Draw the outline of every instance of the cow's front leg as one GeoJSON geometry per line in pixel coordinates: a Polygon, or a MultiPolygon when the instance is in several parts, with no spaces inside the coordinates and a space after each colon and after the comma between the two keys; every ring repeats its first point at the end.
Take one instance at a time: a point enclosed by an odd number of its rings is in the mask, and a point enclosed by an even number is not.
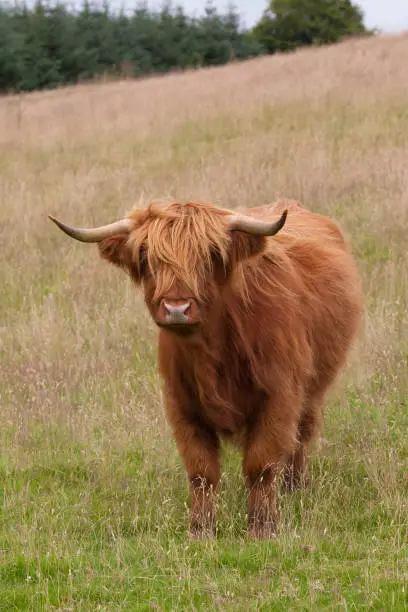
{"type": "Polygon", "coordinates": [[[266,539],[274,537],[276,530],[277,508],[277,483],[279,475],[291,453],[294,451],[296,443],[297,421],[296,415],[288,407],[282,406],[278,414],[273,407],[268,406],[248,436],[244,450],[243,470],[247,486],[249,490],[248,519],[248,536],[257,539],[266,539]]]}
{"type": "Polygon", "coordinates": [[[216,434],[200,427],[183,419],[173,426],[173,430],[177,446],[184,463],[189,478],[191,494],[190,532],[191,536],[198,539],[215,535],[215,501],[216,489],[220,479],[219,444],[216,434]]]}
{"type": "Polygon", "coordinates": [[[246,483],[249,491],[248,510],[248,537],[256,539],[268,539],[274,537],[276,528],[277,509],[276,504],[276,500],[277,480],[281,466],[279,461],[272,459],[266,462],[256,460],[250,451],[246,456],[244,463],[244,471],[246,483]]]}

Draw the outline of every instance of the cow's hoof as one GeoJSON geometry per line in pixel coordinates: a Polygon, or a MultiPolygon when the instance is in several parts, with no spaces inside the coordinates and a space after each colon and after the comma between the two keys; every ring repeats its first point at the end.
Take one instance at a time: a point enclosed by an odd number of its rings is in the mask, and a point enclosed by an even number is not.
{"type": "Polygon", "coordinates": [[[214,539],[215,535],[215,529],[209,528],[201,528],[203,529],[196,528],[192,528],[189,532],[189,537],[191,541],[201,541],[210,540],[214,539]]]}
{"type": "Polygon", "coordinates": [[[274,524],[268,523],[268,524],[253,526],[253,525],[248,528],[248,539],[253,540],[272,540],[277,538],[276,530],[274,524]]]}

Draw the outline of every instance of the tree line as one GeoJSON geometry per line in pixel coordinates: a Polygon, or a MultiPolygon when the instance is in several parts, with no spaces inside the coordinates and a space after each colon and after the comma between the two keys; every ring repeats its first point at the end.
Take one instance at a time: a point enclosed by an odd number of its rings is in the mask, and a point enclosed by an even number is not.
{"type": "Polygon", "coordinates": [[[365,33],[361,12],[347,0],[272,0],[258,24],[251,31],[243,28],[238,12],[232,7],[225,13],[218,12],[211,3],[207,4],[201,17],[191,17],[180,7],[164,4],[160,11],[150,10],[142,3],[131,11],[113,11],[106,1],[100,6],[85,0],[78,10],[59,1],[38,0],[31,7],[24,3],[6,4],[0,0],[0,92],[33,91],[93,79],[106,75],[136,77],[173,70],[225,64],[230,61],[246,59],[265,53],[290,50],[302,45],[331,43],[346,35],[365,33]]]}

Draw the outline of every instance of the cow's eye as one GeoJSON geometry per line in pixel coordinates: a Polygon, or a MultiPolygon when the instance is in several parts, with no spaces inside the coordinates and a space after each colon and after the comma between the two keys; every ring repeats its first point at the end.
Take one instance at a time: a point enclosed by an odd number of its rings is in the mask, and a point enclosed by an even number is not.
{"type": "Polygon", "coordinates": [[[219,250],[214,247],[211,251],[211,257],[214,273],[216,280],[222,281],[228,275],[227,269],[228,267],[221,254],[219,250]]]}
{"type": "Polygon", "coordinates": [[[142,244],[139,249],[138,259],[138,263],[137,266],[140,277],[146,276],[148,272],[149,268],[148,264],[147,251],[146,247],[142,244]]]}
{"type": "Polygon", "coordinates": [[[210,249],[211,260],[212,260],[213,265],[222,264],[223,262],[220,251],[216,248],[214,247],[210,249]]]}

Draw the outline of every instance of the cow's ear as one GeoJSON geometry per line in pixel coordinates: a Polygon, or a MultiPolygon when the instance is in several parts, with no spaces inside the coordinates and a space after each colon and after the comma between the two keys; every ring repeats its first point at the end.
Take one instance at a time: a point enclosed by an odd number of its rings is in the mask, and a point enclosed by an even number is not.
{"type": "Polygon", "coordinates": [[[102,258],[123,269],[129,273],[135,282],[140,283],[144,266],[144,257],[141,248],[137,257],[135,257],[132,247],[128,242],[128,235],[118,235],[105,239],[98,244],[100,254],[102,258]]]}
{"type": "Polygon", "coordinates": [[[260,254],[265,249],[266,243],[266,238],[263,236],[256,236],[240,231],[231,231],[231,237],[229,258],[232,266],[245,260],[260,254]]]}
{"type": "Polygon", "coordinates": [[[128,235],[117,235],[105,239],[98,243],[99,251],[102,258],[119,267],[128,267],[131,262],[131,251],[127,243],[128,239],[128,235]]]}

